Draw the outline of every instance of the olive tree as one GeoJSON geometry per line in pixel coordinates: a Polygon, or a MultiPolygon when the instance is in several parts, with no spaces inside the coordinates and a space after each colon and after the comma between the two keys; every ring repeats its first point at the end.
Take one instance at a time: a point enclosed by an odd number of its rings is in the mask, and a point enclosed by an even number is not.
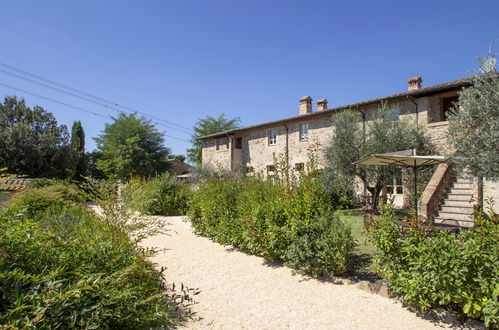
{"type": "Polygon", "coordinates": [[[449,124],[447,135],[447,140],[455,151],[451,158],[452,162],[463,172],[473,176],[495,180],[499,180],[499,76],[494,74],[473,77],[471,86],[462,90],[459,95],[459,100],[448,116],[449,124]]]}
{"type": "Polygon", "coordinates": [[[354,163],[373,154],[387,153],[416,148],[420,154],[430,153],[433,149],[430,140],[422,129],[408,120],[395,120],[394,111],[384,104],[372,112],[371,120],[363,123],[360,113],[354,110],[346,110],[333,116],[334,133],[325,150],[325,157],[326,167],[324,173],[325,182],[329,185],[337,184],[345,187],[354,187],[356,177],[372,195],[374,209],[377,209],[380,195],[383,188],[396,174],[400,173],[401,168],[393,166],[367,166],[354,163]]]}

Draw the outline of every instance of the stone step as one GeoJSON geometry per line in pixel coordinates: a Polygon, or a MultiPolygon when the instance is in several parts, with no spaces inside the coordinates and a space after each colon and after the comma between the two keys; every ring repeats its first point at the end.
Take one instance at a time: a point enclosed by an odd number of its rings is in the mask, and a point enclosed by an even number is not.
{"type": "Polygon", "coordinates": [[[473,214],[466,213],[448,212],[443,211],[439,211],[437,216],[438,218],[451,219],[461,220],[468,221],[473,221],[473,214]]]}
{"type": "Polygon", "coordinates": [[[465,201],[469,201],[472,199],[473,195],[470,193],[471,194],[453,193],[448,193],[446,198],[444,199],[449,200],[454,200],[465,201]]]}
{"type": "Polygon", "coordinates": [[[460,183],[473,184],[473,181],[470,179],[461,178],[457,178],[453,181],[456,183],[460,183]]]}
{"type": "Polygon", "coordinates": [[[473,191],[472,189],[460,188],[450,188],[450,191],[449,189],[448,194],[462,194],[473,195],[473,191]]]}
{"type": "Polygon", "coordinates": [[[459,188],[464,188],[472,190],[473,189],[473,185],[469,183],[465,183],[455,182],[452,186],[451,190],[452,189],[459,188]]]}
{"type": "Polygon", "coordinates": [[[472,209],[474,205],[473,202],[470,202],[470,198],[463,199],[459,200],[460,199],[455,199],[454,200],[455,196],[452,196],[452,198],[449,198],[445,199],[443,206],[463,207],[472,207],[472,209]]]}
{"type": "Polygon", "coordinates": [[[439,223],[443,223],[449,225],[458,225],[462,227],[473,227],[474,225],[474,221],[469,221],[465,220],[455,219],[440,217],[435,217],[434,219],[434,223],[439,224],[439,223]]]}
{"type": "Polygon", "coordinates": [[[438,212],[441,213],[443,212],[446,213],[455,213],[464,214],[473,215],[474,209],[472,206],[459,206],[447,205],[447,203],[443,205],[442,206],[441,211],[438,212]]]}

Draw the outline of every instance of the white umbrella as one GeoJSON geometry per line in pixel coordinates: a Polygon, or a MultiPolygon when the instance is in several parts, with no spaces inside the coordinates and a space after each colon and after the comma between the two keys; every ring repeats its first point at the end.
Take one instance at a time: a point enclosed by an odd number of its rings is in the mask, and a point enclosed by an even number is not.
{"type": "Polygon", "coordinates": [[[414,196],[416,211],[416,217],[417,215],[417,204],[418,200],[417,193],[417,168],[425,166],[433,165],[445,162],[446,158],[443,156],[434,155],[430,156],[418,156],[416,153],[416,149],[410,149],[391,153],[375,154],[354,163],[360,165],[385,166],[399,166],[413,169],[414,181],[414,196]]]}

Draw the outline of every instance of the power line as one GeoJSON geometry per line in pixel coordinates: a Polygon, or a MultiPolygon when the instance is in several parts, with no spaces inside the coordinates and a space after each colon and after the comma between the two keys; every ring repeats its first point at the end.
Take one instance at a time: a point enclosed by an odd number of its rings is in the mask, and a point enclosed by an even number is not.
{"type": "MultiPolygon", "coordinates": [[[[73,93],[65,91],[55,87],[38,82],[28,78],[23,77],[13,73],[0,69],[0,72],[3,72],[11,75],[18,78],[31,82],[50,89],[55,90],[64,94],[72,96],[95,104],[100,105],[108,109],[110,109],[119,112],[133,113],[133,112],[117,109],[111,106],[111,107],[105,104],[98,102],[92,100],[73,93]]],[[[155,124],[168,128],[177,130],[185,134],[191,134],[177,128],[167,124],[157,123],[155,124]]]]}
{"type": "Polygon", "coordinates": [[[26,38],[34,41],[54,49],[67,55],[71,56],[89,64],[95,66],[113,73],[129,80],[160,92],[172,97],[176,98],[186,104],[191,105],[195,105],[195,107],[205,111],[200,105],[193,104],[192,100],[188,100],[182,97],[173,94],[161,88],[128,75],[106,66],[96,62],[83,57],[82,56],[47,42],[40,39],[31,35],[25,33],[11,28],[3,24],[0,24],[0,28],[1,27],[11,32],[22,36],[26,38]]]}
{"type": "MultiPolygon", "coordinates": [[[[65,102],[59,101],[55,99],[40,95],[39,94],[28,91],[0,82],[0,85],[9,88],[19,91],[23,93],[44,99],[70,108],[83,112],[107,119],[113,119],[113,117],[109,115],[103,115],[99,113],[95,112],[76,106],[70,104],[65,102]]],[[[188,142],[190,141],[166,134],[162,133],[164,134],[164,136],[177,140],[184,142],[188,142]]]]}
{"type": "Polygon", "coordinates": [[[112,118],[111,116],[107,115],[103,115],[99,113],[88,110],[75,106],[69,104],[64,102],[58,101],[54,99],[47,97],[31,92],[12,86],[4,83],[0,82],[0,86],[1,85],[5,87],[13,89],[27,94],[47,100],[56,103],[81,111],[87,113],[100,117],[108,119],[112,118]]]}
{"type": "Polygon", "coordinates": [[[113,110],[131,113],[136,112],[149,117],[158,121],[165,122],[168,127],[189,135],[193,133],[190,129],[180,125],[131,108],[103,98],[94,95],[74,88],[26,71],[0,62],[0,66],[7,68],[8,70],[1,69],[0,71],[18,78],[23,79],[42,86],[56,90],[59,92],[73,96],[95,104],[101,105],[107,108],[112,108],[113,110]],[[11,70],[24,74],[60,87],[72,91],[70,92],[24,77],[8,71],[11,70]],[[101,103],[103,102],[108,104],[101,103]]]}

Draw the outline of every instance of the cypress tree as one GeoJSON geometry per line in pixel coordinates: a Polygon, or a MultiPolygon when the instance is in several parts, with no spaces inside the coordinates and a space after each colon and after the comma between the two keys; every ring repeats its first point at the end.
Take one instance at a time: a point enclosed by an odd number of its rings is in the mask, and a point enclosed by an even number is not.
{"type": "Polygon", "coordinates": [[[86,174],[85,151],[85,136],[83,128],[80,121],[75,121],[72,126],[71,135],[71,148],[73,153],[74,159],[74,178],[78,180],[86,174]]]}

